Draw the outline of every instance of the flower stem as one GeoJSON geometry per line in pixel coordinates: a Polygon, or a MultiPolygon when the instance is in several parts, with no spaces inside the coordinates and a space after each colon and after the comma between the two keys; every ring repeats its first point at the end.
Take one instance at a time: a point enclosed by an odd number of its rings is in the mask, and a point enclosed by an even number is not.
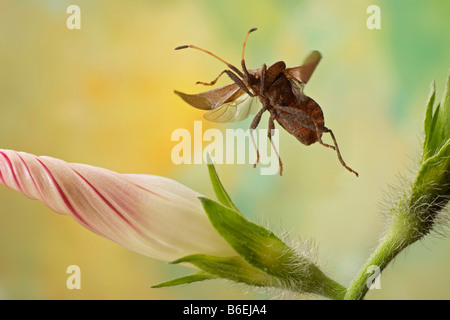
{"type": "Polygon", "coordinates": [[[368,278],[372,276],[372,272],[370,268],[374,266],[378,267],[380,272],[384,269],[387,265],[401,250],[397,244],[398,239],[389,235],[386,235],[379,244],[376,249],[359,272],[350,285],[345,296],[344,300],[358,300],[363,299],[365,295],[369,289],[370,284],[367,284],[368,278]]]}
{"type": "Polygon", "coordinates": [[[422,237],[416,232],[416,228],[407,214],[398,213],[391,222],[389,228],[379,244],[350,285],[345,296],[344,300],[362,300],[370,288],[371,283],[367,283],[369,278],[373,277],[375,268],[380,276],[384,268],[405,248],[422,237]]]}

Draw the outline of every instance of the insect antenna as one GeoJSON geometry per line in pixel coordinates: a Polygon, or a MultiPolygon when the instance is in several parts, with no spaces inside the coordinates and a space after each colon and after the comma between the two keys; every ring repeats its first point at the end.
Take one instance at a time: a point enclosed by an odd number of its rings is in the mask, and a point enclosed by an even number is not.
{"type": "Polygon", "coordinates": [[[192,48],[203,52],[208,54],[224,63],[225,64],[232,70],[237,73],[240,77],[243,77],[243,75],[241,71],[234,66],[216,55],[211,52],[193,45],[183,45],[175,48],[175,50],[185,49],[188,48],[192,48]]]}
{"type": "Polygon", "coordinates": [[[241,62],[242,68],[245,74],[248,75],[248,71],[245,64],[244,56],[246,44],[248,38],[250,33],[251,33],[257,30],[257,28],[251,28],[247,33],[243,44],[242,55],[241,62]]]}

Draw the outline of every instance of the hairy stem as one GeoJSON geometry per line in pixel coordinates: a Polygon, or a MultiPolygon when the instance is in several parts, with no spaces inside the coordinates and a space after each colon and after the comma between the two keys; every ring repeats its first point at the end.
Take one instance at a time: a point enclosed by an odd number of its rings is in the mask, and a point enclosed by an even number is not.
{"type": "Polygon", "coordinates": [[[400,236],[395,228],[390,228],[377,247],[357,275],[353,280],[348,289],[344,299],[347,300],[359,300],[364,298],[371,284],[366,282],[373,276],[373,270],[378,270],[380,274],[383,269],[394,259],[396,255],[406,247],[404,240],[404,237],[400,236]]]}
{"type": "Polygon", "coordinates": [[[345,296],[346,292],[346,288],[341,285],[323,274],[321,274],[321,278],[318,282],[320,285],[320,287],[316,289],[316,293],[323,296],[333,300],[343,300],[345,296]]]}
{"type": "MultiPolygon", "coordinates": [[[[363,299],[371,284],[366,282],[373,276],[374,270],[378,270],[378,275],[403,249],[420,239],[431,231],[436,215],[447,204],[447,199],[441,200],[439,206],[432,205],[426,201],[425,195],[418,199],[414,195],[404,198],[391,210],[392,218],[387,231],[377,247],[350,285],[345,296],[345,300],[354,300],[363,299]]],[[[437,197],[433,199],[441,199],[441,197],[437,197]]],[[[436,200],[431,203],[440,202],[436,200]]]]}
{"type": "Polygon", "coordinates": [[[310,293],[320,295],[329,299],[336,300],[343,300],[346,292],[346,288],[327,276],[313,263],[307,263],[300,268],[286,276],[282,281],[284,280],[284,285],[291,290],[301,293],[310,293]]]}

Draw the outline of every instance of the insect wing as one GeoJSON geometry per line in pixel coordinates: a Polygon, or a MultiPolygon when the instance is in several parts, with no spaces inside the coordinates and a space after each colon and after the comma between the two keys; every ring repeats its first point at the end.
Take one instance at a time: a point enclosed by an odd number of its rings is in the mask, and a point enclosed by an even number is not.
{"type": "Polygon", "coordinates": [[[291,68],[287,68],[286,71],[289,77],[298,82],[306,84],[309,80],[315,69],[320,61],[322,57],[319,51],[313,51],[305,58],[303,65],[291,68]]]}
{"type": "Polygon", "coordinates": [[[177,95],[181,97],[185,102],[196,108],[204,110],[212,110],[219,107],[225,103],[232,102],[245,93],[235,84],[234,83],[220,87],[204,92],[196,94],[188,94],[177,91],[174,91],[177,95]]]}
{"type": "Polygon", "coordinates": [[[292,79],[290,79],[290,80],[292,91],[296,97],[299,103],[302,103],[305,98],[305,94],[304,96],[303,92],[305,85],[305,84],[292,79]]]}
{"type": "Polygon", "coordinates": [[[246,119],[252,112],[258,108],[259,100],[255,97],[251,97],[245,93],[236,99],[236,100],[225,103],[220,106],[219,107],[204,114],[204,118],[210,121],[223,123],[226,122],[237,122],[246,119]]]}

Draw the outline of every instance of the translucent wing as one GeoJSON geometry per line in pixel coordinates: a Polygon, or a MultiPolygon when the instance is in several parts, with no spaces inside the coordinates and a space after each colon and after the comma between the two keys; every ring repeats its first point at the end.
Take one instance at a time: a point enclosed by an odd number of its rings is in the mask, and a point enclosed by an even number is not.
{"type": "Polygon", "coordinates": [[[244,94],[239,97],[233,101],[227,102],[216,108],[204,114],[204,118],[210,121],[223,123],[224,122],[237,122],[246,119],[252,112],[258,108],[259,104],[259,100],[255,97],[251,97],[246,94],[244,94]]]}
{"type": "Polygon", "coordinates": [[[313,51],[305,58],[303,65],[286,69],[285,71],[290,78],[300,83],[306,84],[309,80],[315,69],[322,58],[321,54],[317,51],[313,51]]]}
{"type": "Polygon", "coordinates": [[[305,83],[302,83],[292,79],[290,79],[290,80],[292,91],[300,103],[305,100],[305,95],[303,94],[304,86],[305,88],[305,83]]]}
{"type": "Polygon", "coordinates": [[[196,94],[188,94],[177,91],[174,91],[177,95],[181,97],[185,102],[196,108],[204,110],[211,110],[217,108],[225,103],[232,102],[245,93],[234,83],[227,85],[223,86],[204,92],[196,94]]]}
{"type": "Polygon", "coordinates": [[[174,92],[183,99],[187,103],[196,108],[210,111],[204,114],[204,118],[210,121],[217,122],[235,122],[243,120],[248,117],[251,112],[256,109],[259,101],[255,98],[249,96],[234,83],[197,94],[187,94],[177,91],[174,92]]]}

